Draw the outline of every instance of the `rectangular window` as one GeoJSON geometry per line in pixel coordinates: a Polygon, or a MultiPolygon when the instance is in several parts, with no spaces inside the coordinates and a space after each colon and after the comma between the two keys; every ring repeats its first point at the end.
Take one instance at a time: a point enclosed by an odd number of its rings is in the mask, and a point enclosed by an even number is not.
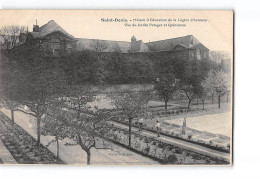
{"type": "Polygon", "coordinates": [[[201,60],[201,54],[200,49],[197,49],[197,60],[201,60]]]}
{"type": "Polygon", "coordinates": [[[71,53],[72,51],[72,46],[69,44],[67,44],[67,53],[71,53]]]}

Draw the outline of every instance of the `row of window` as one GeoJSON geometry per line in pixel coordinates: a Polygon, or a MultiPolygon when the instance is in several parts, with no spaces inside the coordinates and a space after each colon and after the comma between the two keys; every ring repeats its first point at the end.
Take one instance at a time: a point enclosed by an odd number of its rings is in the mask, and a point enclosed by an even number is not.
{"type": "MultiPolygon", "coordinates": [[[[59,54],[61,51],[62,47],[60,43],[53,43],[52,46],[53,55],[59,55],[59,54]]],[[[66,51],[67,53],[71,53],[72,51],[72,46],[70,44],[66,44],[66,51]]]]}
{"type": "Polygon", "coordinates": [[[191,58],[194,59],[195,57],[195,55],[196,55],[196,59],[199,60],[208,58],[207,57],[207,52],[204,52],[199,49],[196,50],[196,54],[195,53],[195,52],[192,52],[191,54],[191,58]]]}

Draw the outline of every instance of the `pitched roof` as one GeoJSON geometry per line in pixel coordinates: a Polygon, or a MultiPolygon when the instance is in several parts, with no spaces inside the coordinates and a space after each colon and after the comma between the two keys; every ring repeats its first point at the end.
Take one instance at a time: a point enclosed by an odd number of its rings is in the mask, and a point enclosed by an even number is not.
{"type": "MultiPolygon", "coordinates": [[[[66,35],[72,38],[73,39],[75,38],[67,32],[53,20],[50,21],[46,24],[40,27],[37,36],[34,37],[42,37],[54,32],[58,32],[57,31],[61,32],[66,35]]],[[[36,35],[37,31],[35,34],[35,32],[31,32],[33,36],[36,35]]]]}
{"type": "MultiPolygon", "coordinates": [[[[130,50],[130,52],[134,53],[135,52],[147,52],[151,51],[149,49],[142,40],[137,40],[139,41],[131,41],[130,50]]],[[[132,39],[134,37],[133,35],[132,39]]]]}
{"type": "Polygon", "coordinates": [[[86,39],[80,38],[78,39],[77,40],[77,50],[81,51],[82,50],[93,50],[95,45],[97,44],[97,42],[107,45],[105,46],[108,48],[104,49],[103,53],[104,52],[115,52],[128,53],[130,48],[130,42],[120,41],[101,40],[97,39],[86,39]]]}
{"type": "Polygon", "coordinates": [[[199,46],[207,49],[204,45],[199,42],[194,36],[190,35],[169,39],[145,43],[141,40],[136,41],[136,39],[133,35],[131,42],[121,41],[114,41],[106,40],[92,39],[78,38],[76,39],[71,35],[67,32],[53,20],[52,20],[47,23],[39,28],[39,32],[30,32],[29,34],[34,38],[40,38],[45,36],[54,32],[60,32],[71,38],[76,41],[77,45],[77,49],[78,51],[85,50],[94,50],[94,47],[97,42],[103,43],[108,47],[104,49],[103,52],[118,52],[123,53],[148,52],[169,51],[174,50],[174,48],[178,45],[182,46],[184,48],[192,48],[196,46],[199,46]]]}
{"type": "Polygon", "coordinates": [[[180,45],[186,48],[191,48],[199,44],[201,44],[194,36],[190,35],[186,36],[180,37],[169,39],[163,40],[151,42],[145,43],[149,48],[152,51],[169,51],[173,49],[176,45],[180,45]]]}
{"type": "Polygon", "coordinates": [[[33,37],[34,38],[38,36],[39,32],[29,32],[29,35],[30,33],[33,37]]]}

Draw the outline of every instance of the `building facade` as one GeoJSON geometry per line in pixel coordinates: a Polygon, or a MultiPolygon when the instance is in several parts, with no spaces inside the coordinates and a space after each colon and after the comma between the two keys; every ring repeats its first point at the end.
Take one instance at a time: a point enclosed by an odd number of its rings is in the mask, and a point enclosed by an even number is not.
{"type": "Polygon", "coordinates": [[[53,20],[51,20],[46,24],[40,27],[37,23],[33,27],[33,31],[31,32],[24,33],[20,35],[19,42],[14,49],[18,49],[22,47],[29,46],[38,46],[45,50],[53,55],[57,55],[66,53],[70,53],[74,51],[92,50],[100,52],[121,53],[132,56],[134,56],[129,54],[140,54],[141,57],[144,53],[148,54],[155,53],[155,54],[162,53],[169,53],[175,58],[183,58],[191,60],[209,60],[209,49],[206,47],[197,39],[192,35],[157,41],[145,43],[141,40],[137,40],[136,36],[132,36],[131,41],[115,41],[95,39],[76,38],[71,35],[67,32],[61,27],[53,20]]]}

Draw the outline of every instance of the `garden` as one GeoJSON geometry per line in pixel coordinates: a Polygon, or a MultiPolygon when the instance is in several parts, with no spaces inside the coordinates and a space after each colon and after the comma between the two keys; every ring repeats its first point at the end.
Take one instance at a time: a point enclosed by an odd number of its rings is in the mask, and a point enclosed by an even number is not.
{"type": "Polygon", "coordinates": [[[0,112],[0,135],[1,139],[8,150],[17,162],[17,163],[22,164],[65,164],[64,162],[59,159],[57,159],[53,153],[48,150],[45,146],[41,145],[38,147],[35,139],[19,126],[16,124],[12,124],[11,120],[6,117],[5,115],[0,112]]]}
{"type": "MultiPolygon", "coordinates": [[[[201,131],[187,127],[186,128],[186,133],[185,135],[181,134],[181,126],[173,123],[161,122],[161,126],[160,133],[167,136],[179,139],[193,143],[197,144],[216,150],[228,153],[230,153],[230,137],[224,135],[209,133],[210,132],[201,131]]],[[[144,122],[143,129],[151,132],[155,132],[156,134],[156,129],[155,125],[158,118],[159,119],[163,116],[158,114],[158,116],[153,115],[151,119],[145,119],[144,122]]],[[[173,116],[180,115],[185,113],[185,110],[180,109],[178,110],[168,111],[167,113],[163,113],[164,115],[173,116]]],[[[128,119],[126,118],[121,119],[117,118],[114,118],[114,121],[121,123],[125,125],[128,125],[128,119]]],[[[139,128],[138,119],[134,119],[133,122],[132,126],[136,127],[139,128]]]]}
{"type": "Polygon", "coordinates": [[[145,137],[137,133],[132,133],[131,147],[128,146],[128,131],[121,128],[118,128],[114,126],[113,127],[106,136],[108,139],[118,143],[138,153],[156,160],[163,164],[184,164],[188,165],[197,164],[207,164],[211,165],[216,164],[227,164],[227,162],[222,160],[223,159],[215,158],[204,155],[188,150],[182,148],[174,145],[168,144],[156,139],[152,138],[145,137]]]}

